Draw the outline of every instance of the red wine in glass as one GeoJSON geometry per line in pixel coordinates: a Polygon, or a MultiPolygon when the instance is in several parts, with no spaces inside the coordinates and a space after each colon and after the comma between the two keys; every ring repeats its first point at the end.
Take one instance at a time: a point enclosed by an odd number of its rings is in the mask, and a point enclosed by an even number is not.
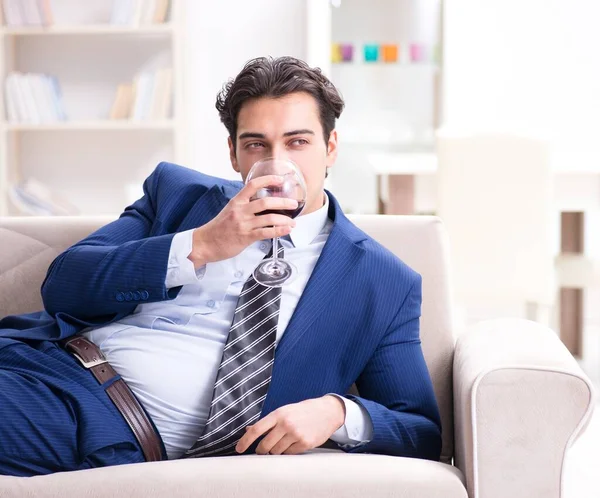
{"type": "MultiPolygon", "coordinates": [[[[269,214],[279,214],[293,218],[297,217],[302,211],[305,205],[307,192],[305,181],[300,170],[295,163],[286,159],[266,158],[259,161],[253,165],[246,179],[246,183],[257,177],[271,175],[277,175],[284,178],[283,184],[270,186],[260,189],[256,194],[255,199],[270,197],[277,197],[297,200],[298,206],[294,209],[269,209],[255,214],[259,216],[269,214]]],[[[274,237],[273,242],[272,257],[262,261],[255,270],[253,274],[257,282],[267,287],[280,287],[291,283],[298,274],[297,269],[289,261],[278,257],[279,237],[274,237]]]]}
{"type": "Polygon", "coordinates": [[[273,209],[262,211],[255,215],[260,216],[270,214],[278,214],[282,215],[287,216],[293,219],[297,217],[302,211],[306,203],[302,201],[298,203],[298,207],[295,209],[273,209]]]}

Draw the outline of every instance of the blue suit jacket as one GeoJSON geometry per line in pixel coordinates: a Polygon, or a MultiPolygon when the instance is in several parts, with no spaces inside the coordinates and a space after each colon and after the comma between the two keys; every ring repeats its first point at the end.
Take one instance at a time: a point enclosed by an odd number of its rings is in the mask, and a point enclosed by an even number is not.
{"type": "MultiPolygon", "coordinates": [[[[263,409],[263,416],[281,406],[333,392],[345,395],[355,382],[361,396],[346,395],[366,408],[373,425],[373,438],[369,443],[348,451],[377,453],[439,460],[441,448],[441,424],[429,374],[423,357],[419,336],[419,322],[421,302],[421,276],[360,230],[345,217],[334,197],[327,191],[331,201],[329,215],[334,223],[329,237],[286,330],[276,349],[272,379],[263,409]]],[[[141,300],[151,302],[174,299],[182,287],[166,289],[165,282],[170,244],[175,233],[200,226],[212,220],[243,185],[210,176],[173,164],[161,163],[144,183],[144,196],[126,209],[119,219],[101,228],[57,257],[50,266],[42,288],[45,311],[0,319],[0,337],[54,341],[74,334],[86,327],[107,324],[132,313],[141,300]]]]}

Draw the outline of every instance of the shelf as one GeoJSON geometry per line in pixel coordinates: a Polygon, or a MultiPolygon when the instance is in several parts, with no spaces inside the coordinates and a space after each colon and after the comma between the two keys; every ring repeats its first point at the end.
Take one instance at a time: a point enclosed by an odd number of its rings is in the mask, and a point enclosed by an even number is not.
{"type": "Polygon", "coordinates": [[[8,27],[0,28],[0,35],[13,36],[45,36],[50,35],[54,36],[67,35],[148,35],[169,34],[173,32],[173,27],[171,23],[160,24],[136,27],[130,26],[123,26],[107,24],[97,24],[65,26],[59,26],[59,25],[47,27],[40,26],[24,27],[8,27]]]}
{"type": "Polygon", "coordinates": [[[384,135],[378,136],[374,134],[370,135],[358,136],[344,133],[340,133],[339,143],[345,144],[358,147],[385,148],[393,148],[401,153],[420,152],[429,152],[434,151],[434,143],[429,141],[409,142],[405,140],[395,139],[384,135]]]}
{"type": "Polygon", "coordinates": [[[381,61],[376,62],[354,61],[352,62],[346,62],[332,63],[331,66],[332,70],[362,70],[376,68],[381,68],[387,70],[413,71],[420,70],[439,70],[439,63],[429,62],[401,63],[401,62],[388,63],[381,61]]]}
{"type": "Polygon", "coordinates": [[[93,131],[112,130],[116,131],[139,130],[163,130],[170,131],[174,130],[175,124],[174,120],[154,121],[105,120],[100,120],[96,121],[77,121],[41,124],[19,123],[0,123],[0,127],[10,131],[93,131]]]}
{"type": "MultiPolygon", "coordinates": [[[[433,148],[430,152],[416,151],[392,152],[371,153],[367,156],[367,160],[373,172],[378,175],[433,175],[437,173],[439,165],[437,155],[433,148]]],[[[550,168],[552,173],[560,178],[595,175],[594,176],[600,175],[600,168],[591,166],[589,169],[579,168],[574,168],[561,164],[550,168]]],[[[597,181],[596,177],[590,181],[597,181]]]]}

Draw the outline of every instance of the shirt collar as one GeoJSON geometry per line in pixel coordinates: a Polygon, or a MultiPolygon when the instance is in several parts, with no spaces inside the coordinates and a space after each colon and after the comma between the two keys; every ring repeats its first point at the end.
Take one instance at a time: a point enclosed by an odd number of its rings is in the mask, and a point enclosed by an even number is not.
{"type": "Polygon", "coordinates": [[[295,247],[306,247],[318,236],[323,229],[328,219],[329,199],[328,195],[323,193],[325,200],[324,205],[314,212],[300,216],[295,219],[296,225],[292,230],[290,234],[290,238],[295,247]]]}

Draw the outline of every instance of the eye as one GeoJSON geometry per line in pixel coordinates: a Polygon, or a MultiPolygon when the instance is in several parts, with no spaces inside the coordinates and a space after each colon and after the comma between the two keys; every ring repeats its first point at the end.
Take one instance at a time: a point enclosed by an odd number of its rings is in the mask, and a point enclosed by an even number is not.
{"type": "Polygon", "coordinates": [[[246,144],[245,148],[255,149],[257,148],[264,147],[264,145],[262,143],[258,142],[254,142],[246,144]]]}
{"type": "Polygon", "coordinates": [[[308,140],[307,140],[303,138],[298,138],[300,139],[296,139],[291,142],[292,145],[305,145],[309,143],[308,140]]]}

